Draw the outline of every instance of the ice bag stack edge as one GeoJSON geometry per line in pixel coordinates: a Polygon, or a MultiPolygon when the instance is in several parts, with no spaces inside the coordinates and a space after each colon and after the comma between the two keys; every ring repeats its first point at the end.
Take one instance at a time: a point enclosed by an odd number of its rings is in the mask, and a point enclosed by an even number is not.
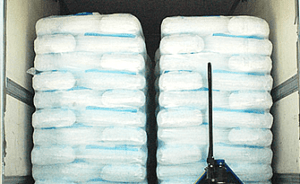
{"type": "Polygon", "coordinates": [[[36,109],[32,118],[34,147],[32,151],[32,174],[36,184],[60,184],[64,183],[73,184],[86,183],[90,184],[127,183],[147,183],[146,176],[147,146],[146,119],[147,74],[148,76],[147,56],[143,34],[140,23],[137,18],[129,14],[114,14],[102,15],[98,13],[83,13],[74,15],[45,17],[39,20],[36,25],[37,38],[34,43],[35,53],[33,87],[35,91],[34,102],[36,109]]]}
{"type": "Polygon", "coordinates": [[[207,74],[207,62],[212,63],[212,70],[214,141],[214,159],[225,159],[225,161],[244,183],[270,184],[272,173],[271,163],[273,154],[270,147],[272,140],[272,134],[271,129],[273,118],[269,111],[272,105],[271,91],[273,82],[270,72],[272,67],[272,62],[270,57],[272,50],[272,43],[268,40],[269,32],[269,27],[266,21],[257,17],[247,16],[216,16],[198,17],[169,17],[164,19],[161,26],[161,32],[162,36],[159,49],[156,54],[156,74],[157,100],[159,107],[157,111],[158,134],[157,167],[157,174],[160,184],[181,184],[194,183],[199,176],[204,172],[208,150],[208,117],[207,113],[208,103],[207,74]]]}

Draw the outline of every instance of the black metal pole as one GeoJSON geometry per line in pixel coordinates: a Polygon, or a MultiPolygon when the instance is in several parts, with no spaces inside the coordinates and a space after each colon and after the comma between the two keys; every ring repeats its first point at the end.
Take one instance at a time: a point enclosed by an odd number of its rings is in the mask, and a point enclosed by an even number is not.
{"type": "Polygon", "coordinates": [[[209,107],[208,111],[209,115],[209,148],[208,159],[212,159],[213,157],[213,127],[212,106],[212,84],[211,63],[208,63],[208,99],[209,107]]]}

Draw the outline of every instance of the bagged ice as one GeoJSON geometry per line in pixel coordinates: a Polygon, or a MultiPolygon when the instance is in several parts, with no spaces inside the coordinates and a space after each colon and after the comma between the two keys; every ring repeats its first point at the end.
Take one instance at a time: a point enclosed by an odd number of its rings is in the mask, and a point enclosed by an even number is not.
{"type": "Polygon", "coordinates": [[[52,145],[50,146],[34,146],[34,147],[31,153],[31,158],[32,164],[37,165],[51,165],[60,164],[69,163],[73,162],[76,158],[75,151],[71,146],[58,146],[52,145]]]}
{"type": "Polygon", "coordinates": [[[161,41],[160,42],[160,52],[162,55],[169,54],[177,54],[192,53],[196,53],[201,52],[204,48],[204,43],[203,39],[200,36],[196,35],[171,35],[173,36],[169,36],[163,37],[161,41]]]}
{"type": "Polygon", "coordinates": [[[120,164],[118,163],[127,164],[138,164],[145,165],[147,160],[147,149],[144,147],[106,147],[87,145],[88,146],[81,147],[77,153],[77,158],[81,159],[89,163],[106,164],[120,164]]]}
{"type": "Polygon", "coordinates": [[[270,73],[270,72],[272,68],[272,61],[270,57],[269,56],[253,55],[234,55],[230,57],[228,63],[228,67],[231,71],[238,72],[261,73],[270,73]]]}
{"type": "Polygon", "coordinates": [[[57,34],[55,35],[50,35],[38,36],[34,42],[34,49],[36,54],[59,53],[67,52],[71,52],[75,51],[76,47],[76,39],[73,35],[67,34],[57,34]]]}
{"type": "Polygon", "coordinates": [[[158,112],[157,117],[157,123],[159,127],[177,127],[196,126],[201,125],[203,122],[203,114],[199,109],[189,108],[174,108],[172,109],[162,109],[158,112]]]}
{"type": "Polygon", "coordinates": [[[164,36],[176,34],[194,34],[198,35],[205,36],[215,33],[226,33],[228,32],[228,28],[227,28],[230,18],[225,16],[205,16],[201,17],[193,16],[186,17],[188,16],[175,16],[173,17],[168,17],[164,19],[161,25],[161,28],[162,36],[164,36]]]}
{"type": "Polygon", "coordinates": [[[35,128],[41,128],[60,127],[65,127],[73,125],[76,121],[76,116],[75,112],[69,109],[62,109],[58,108],[56,109],[44,109],[35,111],[32,116],[32,126],[35,128]]]}
{"type": "Polygon", "coordinates": [[[138,109],[126,109],[104,108],[100,108],[92,107],[85,110],[78,112],[77,121],[85,125],[90,126],[122,126],[145,127],[146,123],[146,113],[138,109]]]}
{"type": "Polygon", "coordinates": [[[141,128],[119,127],[84,127],[78,126],[80,127],[55,128],[45,129],[35,129],[33,136],[34,144],[37,145],[49,146],[54,145],[103,145],[107,144],[112,145],[128,145],[141,146],[145,144],[147,140],[147,136],[145,130],[141,128]]]}
{"type": "Polygon", "coordinates": [[[203,151],[201,146],[191,145],[163,145],[158,148],[157,153],[157,162],[160,164],[167,165],[180,164],[197,162],[202,160],[203,159],[202,153],[203,151]]]}
{"type": "Polygon", "coordinates": [[[227,162],[229,163],[234,162],[237,160],[245,164],[248,163],[269,164],[271,164],[272,160],[273,153],[271,149],[272,148],[266,147],[262,148],[254,147],[236,146],[230,145],[231,146],[225,145],[215,145],[214,148],[214,158],[217,159],[223,159],[227,162]]]}
{"type": "Polygon", "coordinates": [[[263,19],[257,17],[251,16],[233,16],[229,21],[228,25],[228,29],[230,33],[230,34],[235,35],[252,36],[256,36],[266,38],[268,38],[270,32],[268,23],[263,19]]]}
{"type": "Polygon", "coordinates": [[[258,39],[254,38],[240,37],[228,35],[221,35],[215,34],[217,35],[210,36],[206,38],[204,42],[205,44],[205,51],[210,52],[214,52],[224,54],[254,54],[261,55],[270,56],[272,52],[272,43],[267,39],[258,39]]]}
{"type": "Polygon", "coordinates": [[[37,35],[55,34],[60,33],[79,34],[83,34],[87,32],[99,33],[106,34],[117,34],[121,35],[123,34],[142,35],[142,30],[141,25],[138,19],[134,16],[130,14],[122,13],[108,14],[102,15],[96,12],[91,13],[82,13],[73,15],[61,16],[52,16],[41,19],[37,21],[36,27],[36,31],[37,35]]]}
{"type": "Polygon", "coordinates": [[[203,87],[203,81],[202,77],[199,73],[187,71],[170,71],[172,72],[167,72],[162,74],[159,79],[158,85],[160,90],[192,90],[199,89],[203,87]]]}
{"type": "Polygon", "coordinates": [[[145,88],[146,84],[146,80],[144,75],[125,72],[106,71],[90,70],[92,71],[87,71],[82,74],[79,78],[77,82],[78,87],[79,86],[84,87],[91,89],[99,90],[116,89],[120,89],[137,90],[145,88]]]}
{"type": "Polygon", "coordinates": [[[138,90],[131,91],[127,90],[113,90],[99,91],[87,89],[77,89],[79,90],[59,91],[54,91],[36,92],[34,98],[34,105],[38,108],[57,108],[61,107],[80,108],[84,108],[89,106],[110,108],[115,107],[142,107],[145,103],[145,96],[143,92],[138,90]]]}
{"type": "Polygon", "coordinates": [[[71,72],[58,72],[55,71],[51,72],[43,72],[34,76],[32,80],[32,83],[34,90],[38,91],[55,90],[65,90],[70,89],[74,87],[76,83],[76,80],[74,76],[71,72]]]}

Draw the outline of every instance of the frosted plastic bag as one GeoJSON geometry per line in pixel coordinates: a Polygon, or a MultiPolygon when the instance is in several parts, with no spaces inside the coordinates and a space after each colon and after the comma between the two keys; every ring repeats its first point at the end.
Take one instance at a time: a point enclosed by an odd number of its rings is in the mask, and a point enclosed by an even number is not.
{"type": "Polygon", "coordinates": [[[76,80],[74,76],[71,72],[58,72],[55,71],[51,72],[43,72],[36,75],[32,78],[32,83],[34,90],[38,91],[53,90],[63,90],[70,89],[74,87],[76,83],[76,80]]]}
{"type": "Polygon", "coordinates": [[[147,149],[144,147],[141,148],[137,147],[107,147],[95,146],[91,146],[87,146],[79,149],[77,153],[77,158],[81,159],[89,163],[106,164],[138,164],[145,165],[147,160],[147,149]]]}
{"type": "Polygon", "coordinates": [[[76,40],[74,36],[69,34],[56,34],[54,35],[49,35],[39,36],[35,39],[34,44],[34,49],[36,54],[59,53],[66,52],[71,52],[75,51],[76,47],[76,40]]]}
{"type": "MultiPolygon", "coordinates": [[[[273,116],[268,112],[263,112],[259,113],[254,111],[246,112],[230,110],[214,109],[213,114],[214,126],[221,127],[236,127],[257,128],[271,128],[273,123],[273,116]]],[[[208,115],[204,116],[208,118],[208,115]]]]}
{"type": "Polygon", "coordinates": [[[212,81],[212,86],[214,90],[222,90],[229,91],[246,90],[244,91],[250,90],[271,91],[273,84],[273,78],[269,75],[259,75],[243,73],[229,73],[225,71],[213,71],[212,76],[213,74],[212,81]]]}
{"type": "Polygon", "coordinates": [[[34,146],[34,147],[31,153],[31,160],[33,165],[47,165],[58,164],[69,163],[73,162],[76,158],[75,151],[71,146],[57,146],[53,145],[48,147],[40,146],[34,146]]]}
{"type": "Polygon", "coordinates": [[[64,127],[73,125],[76,121],[76,115],[74,111],[67,109],[41,109],[43,110],[38,110],[33,113],[32,118],[32,126],[35,128],[39,128],[58,127],[64,127]]]}
{"type": "Polygon", "coordinates": [[[176,108],[172,109],[163,109],[158,112],[157,117],[157,123],[159,127],[181,127],[194,126],[201,125],[203,122],[203,116],[202,112],[198,109],[180,108],[176,108]]]}
{"type": "Polygon", "coordinates": [[[235,55],[230,57],[228,63],[228,69],[229,67],[230,71],[241,72],[247,72],[252,73],[250,72],[257,73],[270,73],[272,68],[272,61],[270,57],[269,56],[251,55],[235,55]]]}
{"type": "Polygon", "coordinates": [[[145,144],[147,140],[147,136],[145,130],[140,128],[120,127],[103,128],[97,127],[70,127],[68,128],[46,129],[35,129],[33,136],[33,141],[35,145],[40,145],[44,146],[57,145],[98,145],[102,146],[103,144],[120,145],[131,145],[140,146],[145,144]]]}
{"type": "Polygon", "coordinates": [[[270,129],[253,129],[243,128],[239,128],[237,129],[232,129],[229,133],[228,138],[231,143],[231,144],[238,145],[261,146],[265,147],[271,145],[273,137],[273,135],[270,129]]]}
{"type": "Polygon", "coordinates": [[[205,44],[203,40],[200,36],[196,35],[186,34],[187,35],[181,34],[183,35],[175,35],[163,37],[160,42],[160,46],[159,47],[161,55],[170,54],[198,53],[202,51],[204,48],[204,44],[205,44]]]}
{"type": "Polygon", "coordinates": [[[177,178],[184,177],[195,177],[195,182],[197,178],[199,178],[204,171],[204,169],[207,165],[206,162],[202,161],[204,162],[198,162],[190,164],[186,164],[170,165],[164,165],[158,164],[157,169],[157,176],[159,180],[165,180],[177,178]]]}
{"type": "Polygon", "coordinates": [[[203,149],[199,146],[193,145],[162,145],[164,146],[159,147],[157,151],[157,161],[159,164],[166,165],[182,164],[189,163],[197,162],[202,160],[203,158],[202,153],[203,149]]]}
{"type": "Polygon", "coordinates": [[[205,37],[204,43],[205,41],[205,50],[203,51],[214,52],[224,54],[253,54],[270,56],[272,52],[272,43],[267,39],[259,39],[243,37],[239,37],[230,35],[213,35],[215,36],[210,36],[206,38],[205,37]]]}
{"type": "Polygon", "coordinates": [[[270,164],[258,164],[240,163],[236,163],[232,162],[234,163],[228,163],[230,168],[231,168],[238,177],[244,182],[267,182],[271,179],[273,175],[272,168],[270,164]]]}
{"type": "Polygon", "coordinates": [[[257,17],[251,16],[233,16],[229,21],[228,25],[228,29],[230,33],[230,34],[235,35],[254,36],[268,38],[270,32],[268,23],[263,19],[257,17]]]}
{"type": "Polygon", "coordinates": [[[130,14],[122,13],[111,14],[101,15],[96,12],[91,13],[82,13],[74,15],[60,16],[52,16],[41,19],[37,21],[36,28],[36,32],[38,35],[51,34],[62,33],[79,34],[83,34],[87,32],[101,33],[106,34],[125,34],[142,35],[142,30],[141,25],[138,19],[134,16],[130,14]]]}
{"type": "Polygon", "coordinates": [[[228,31],[228,23],[230,18],[225,16],[176,16],[172,17],[168,17],[164,19],[161,25],[161,32],[162,36],[166,36],[167,35],[183,33],[195,34],[203,36],[206,36],[215,33],[227,33],[228,31]]]}
{"type": "Polygon", "coordinates": [[[215,145],[214,148],[214,158],[217,159],[224,159],[226,163],[227,162],[229,163],[237,161],[245,164],[247,163],[251,164],[255,163],[264,164],[271,164],[272,160],[273,153],[271,149],[269,148],[246,147],[235,146],[215,145]]]}
{"type": "Polygon", "coordinates": [[[76,50],[77,51],[86,52],[107,53],[146,53],[146,48],[145,43],[142,37],[125,37],[103,36],[96,34],[88,34],[84,36],[76,36],[77,45],[76,50]]]}
{"type": "Polygon", "coordinates": [[[171,71],[173,72],[168,72],[164,73],[159,77],[159,81],[158,83],[160,90],[190,90],[199,89],[203,87],[203,79],[201,75],[199,73],[186,71],[171,71]]]}
{"type": "Polygon", "coordinates": [[[80,89],[76,90],[63,91],[45,92],[36,92],[34,98],[34,104],[36,108],[54,108],[61,107],[80,108],[84,108],[89,106],[110,108],[113,107],[141,107],[145,105],[145,96],[142,91],[134,90],[116,90],[98,91],[86,89],[80,89]]]}
{"type": "Polygon", "coordinates": [[[146,113],[141,111],[142,110],[130,109],[115,109],[95,108],[89,108],[89,109],[78,112],[77,121],[86,125],[91,126],[127,126],[144,127],[146,124],[146,113]]]}
{"type": "Polygon", "coordinates": [[[240,92],[235,92],[231,94],[229,98],[229,102],[230,108],[235,109],[249,109],[262,110],[266,110],[270,109],[273,103],[272,100],[272,98],[269,92],[265,92],[245,91],[238,91],[240,92]]]}
{"type": "Polygon", "coordinates": [[[97,90],[116,89],[120,89],[137,90],[145,88],[146,84],[146,80],[144,76],[143,75],[124,72],[104,71],[100,71],[90,70],[92,71],[87,71],[83,73],[79,77],[77,84],[79,86],[97,90]]]}
{"type": "Polygon", "coordinates": [[[48,165],[44,166],[33,166],[33,170],[32,172],[34,180],[41,180],[45,179],[49,180],[51,179],[56,180],[54,179],[68,180],[72,182],[85,182],[91,180],[100,180],[100,179],[108,181],[125,182],[144,182],[146,175],[146,167],[136,164],[128,165],[124,164],[116,165],[96,165],[84,163],[78,162],[80,163],[64,164],[59,164],[51,166],[48,165]]]}

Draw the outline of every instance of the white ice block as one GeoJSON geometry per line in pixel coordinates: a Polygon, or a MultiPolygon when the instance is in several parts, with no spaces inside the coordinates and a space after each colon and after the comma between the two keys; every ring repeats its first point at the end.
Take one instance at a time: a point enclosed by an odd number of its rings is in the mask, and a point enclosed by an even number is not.
{"type": "Polygon", "coordinates": [[[147,136],[145,130],[141,128],[119,127],[111,127],[106,128],[102,127],[71,127],[67,128],[47,129],[35,129],[33,136],[33,141],[35,145],[51,146],[52,145],[105,145],[103,144],[114,145],[129,145],[140,146],[145,144],[147,140],[147,136]]]}
{"type": "Polygon", "coordinates": [[[202,173],[203,175],[204,170],[207,165],[206,162],[202,161],[204,162],[199,162],[188,164],[169,165],[164,165],[158,164],[157,169],[157,176],[159,180],[166,180],[174,178],[189,177],[195,177],[195,180],[201,176],[202,173]]]}
{"type": "Polygon", "coordinates": [[[34,61],[34,66],[36,70],[41,71],[63,70],[76,71],[80,71],[92,69],[102,70],[125,71],[133,72],[138,73],[145,71],[145,62],[144,57],[140,54],[119,54],[115,53],[111,54],[98,54],[86,52],[73,52],[69,53],[57,53],[37,55],[34,61]]]}
{"type": "Polygon", "coordinates": [[[146,80],[144,75],[132,73],[124,72],[112,71],[108,71],[90,70],[92,71],[87,71],[81,74],[78,79],[77,84],[79,86],[97,90],[117,89],[138,90],[145,88],[146,84],[146,80]]]}
{"type": "Polygon", "coordinates": [[[272,98],[269,92],[243,91],[238,91],[240,92],[235,92],[230,95],[229,98],[229,104],[230,108],[235,109],[251,109],[262,110],[266,110],[270,109],[273,103],[272,100],[272,98]]]}
{"type": "Polygon", "coordinates": [[[229,133],[228,138],[231,144],[236,145],[240,145],[259,146],[264,146],[262,147],[270,146],[272,142],[273,138],[273,135],[270,129],[260,129],[236,128],[237,129],[232,129],[229,133]]]}
{"type": "Polygon", "coordinates": [[[65,127],[73,125],[76,121],[76,113],[73,111],[69,109],[61,109],[57,108],[59,109],[44,109],[35,111],[32,116],[32,126],[35,128],[40,128],[59,127],[65,127]]]}
{"type": "Polygon", "coordinates": [[[53,145],[49,146],[34,146],[34,147],[31,153],[31,160],[33,165],[45,165],[64,164],[73,162],[76,158],[75,151],[71,146],[58,146],[53,145]]]}
{"type": "Polygon", "coordinates": [[[172,177],[172,178],[159,181],[159,184],[194,184],[200,176],[191,176],[183,177],[185,176],[182,176],[178,177],[172,177]]]}
{"type": "Polygon", "coordinates": [[[187,34],[186,35],[182,34],[183,35],[173,35],[164,37],[161,39],[159,48],[162,55],[169,54],[180,54],[197,53],[201,52],[204,48],[205,43],[201,37],[197,35],[187,34]]]}
{"type": "Polygon", "coordinates": [[[85,89],[80,89],[76,90],[63,91],[45,92],[36,92],[34,98],[34,104],[36,108],[54,108],[61,107],[80,108],[84,108],[89,106],[110,108],[113,107],[141,107],[145,105],[145,96],[143,92],[138,90],[114,90],[100,91],[85,89]]]}
{"type": "Polygon", "coordinates": [[[267,39],[260,39],[252,38],[240,37],[229,35],[213,35],[215,36],[210,36],[206,38],[205,37],[204,43],[205,41],[205,47],[204,51],[213,52],[224,54],[232,54],[230,55],[239,54],[252,54],[270,56],[272,52],[272,43],[267,39]]]}
{"type": "Polygon", "coordinates": [[[261,37],[268,38],[270,30],[269,27],[268,23],[263,19],[258,17],[250,16],[233,16],[229,21],[228,25],[228,29],[230,33],[230,34],[235,35],[252,36],[256,36],[261,37]]]}
{"type": "Polygon", "coordinates": [[[214,148],[214,158],[217,159],[224,159],[226,163],[227,162],[233,162],[237,161],[245,164],[247,163],[251,164],[255,163],[262,164],[271,164],[273,155],[272,149],[268,147],[262,148],[251,147],[231,146],[219,145],[215,145],[214,148]]]}
{"type": "Polygon", "coordinates": [[[85,52],[106,53],[133,53],[137,54],[141,53],[142,54],[146,53],[146,48],[144,39],[141,37],[121,37],[107,36],[103,36],[96,34],[87,34],[89,35],[81,36],[76,36],[77,45],[76,46],[76,51],[85,52]]]}
{"type": "Polygon", "coordinates": [[[162,74],[159,78],[158,84],[160,90],[193,90],[202,88],[204,84],[203,83],[203,78],[200,74],[196,72],[182,71],[170,71],[172,72],[167,72],[162,74]]]}
{"type": "Polygon", "coordinates": [[[172,17],[168,17],[164,19],[161,25],[161,32],[162,36],[165,36],[175,34],[183,34],[181,33],[188,34],[195,34],[203,36],[206,36],[215,33],[227,33],[228,31],[228,27],[229,19],[231,18],[224,16],[174,16],[172,17]]]}
{"type": "Polygon", "coordinates": [[[158,148],[157,153],[157,161],[159,164],[166,165],[183,164],[197,162],[201,161],[203,158],[202,153],[204,150],[201,146],[193,145],[163,145],[158,148]]]}
{"type": "Polygon", "coordinates": [[[258,182],[258,183],[262,182],[266,182],[268,183],[270,179],[271,179],[273,175],[272,168],[270,164],[258,164],[240,163],[236,163],[234,162],[230,163],[228,162],[229,167],[233,170],[236,175],[244,182],[258,182]]]}
{"type": "Polygon", "coordinates": [[[53,90],[65,90],[73,88],[76,84],[76,80],[74,76],[71,72],[58,72],[54,71],[52,72],[43,72],[36,75],[32,78],[32,83],[34,90],[38,91],[53,90]]]}
{"type": "MultiPolygon", "coordinates": [[[[254,111],[252,112],[246,112],[230,110],[214,109],[213,114],[214,126],[221,127],[235,127],[256,128],[271,128],[273,123],[273,116],[268,112],[264,112],[258,113],[254,111]]],[[[208,115],[204,116],[208,118],[208,115]]]]}
{"type": "Polygon", "coordinates": [[[75,183],[82,182],[87,182],[90,180],[103,180],[109,182],[144,182],[146,175],[146,167],[136,164],[126,165],[128,164],[108,165],[100,165],[90,164],[82,162],[77,162],[79,163],[63,164],[52,165],[38,166],[34,165],[32,170],[33,178],[36,180],[41,180],[45,179],[48,180],[56,180],[60,179],[63,180],[68,180],[75,183]]]}
{"type": "Polygon", "coordinates": [[[103,15],[96,12],[91,13],[82,13],[73,15],[61,16],[52,16],[41,19],[37,21],[36,26],[36,31],[37,35],[54,34],[60,33],[81,34],[88,32],[107,34],[115,34],[124,35],[129,34],[138,35],[142,35],[142,30],[141,25],[138,19],[134,16],[130,14],[124,13],[107,14],[103,15]]]}
{"type": "Polygon", "coordinates": [[[214,90],[219,90],[232,91],[243,90],[247,91],[250,90],[267,91],[271,91],[273,84],[273,78],[269,75],[258,75],[254,74],[240,73],[221,71],[213,71],[212,76],[212,86],[214,90]]]}
{"type": "Polygon", "coordinates": [[[92,146],[88,146],[81,147],[77,153],[77,158],[85,161],[89,163],[106,164],[136,164],[145,165],[147,160],[147,149],[144,147],[110,147],[92,146]]]}
{"type": "Polygon", "coordinates": [[[163,109],[158,112],[157,117],[157,123],[159,127],[181,127],[194,126],[201,125],[203,122],[204,115],[203,114],[199,109],[187,108],[176,108],[172,109],[163,109]]]}
{"type": "Polygon", "coordinates": [[[49,35],[39,36],[35,39],[34,44],[34,50],[36,54],[59,53],[67,52],[71,52],[75,51],[76,47],[76,39],[73,35],[67,34],[56,34],[54,35],[49,35]]]}
{"type": "Polygon", "coordinates": [[[230,57],[228,63],[228,67],[230,71],[239,72],[247,72],[252,73],[250,72],[257,73],[270,73],[272,68],[272,61],[270,57],[269,56],[253,55],[234,55],[230,57]]]}
{"type": "Polygon", "coordinates": [[[144,127],[146,124],[146,113],[140,110],[134,109],[115,109],[95,108],[88,108],[90,109],[80,111],[78,112],[77,121],[86,125],[91,126],[117,126],[144,127]]]}

